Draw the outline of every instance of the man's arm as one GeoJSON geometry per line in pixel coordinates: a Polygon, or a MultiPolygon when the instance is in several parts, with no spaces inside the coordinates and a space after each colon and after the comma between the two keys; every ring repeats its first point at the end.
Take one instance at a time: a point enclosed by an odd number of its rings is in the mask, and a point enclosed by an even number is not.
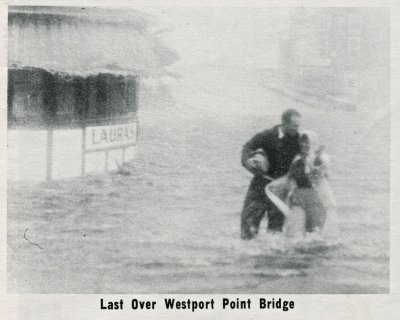
{"type": "Polygon", "coordinates": [[[255,167],[247,162],[255,153],[258,149],[262,148],[268,140],[268,131],[264,131],[262,132],[257,134],[243,146],[242,151],[241,158],[241,162],[244,167],[249,171],[254,174],[258,171],[255,167]]]}

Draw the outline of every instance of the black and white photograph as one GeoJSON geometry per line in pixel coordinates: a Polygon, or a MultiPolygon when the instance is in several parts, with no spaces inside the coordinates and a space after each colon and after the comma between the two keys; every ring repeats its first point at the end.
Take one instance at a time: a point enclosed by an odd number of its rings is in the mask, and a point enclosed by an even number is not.
{"type": "Polygon", "coordinates": [[[111,6],[8,6],[7,37],[7,293],[12,294],[297,294],[390,294],[390,251],[391,35],[391,9],[387,7],[227,6],[111,6]]]}

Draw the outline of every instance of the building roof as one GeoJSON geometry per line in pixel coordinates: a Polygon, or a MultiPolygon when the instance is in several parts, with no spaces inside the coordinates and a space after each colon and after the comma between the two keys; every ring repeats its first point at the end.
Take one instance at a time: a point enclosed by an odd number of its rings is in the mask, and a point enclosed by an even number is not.
{"type": "Polygon", "coordinates": [[[10,7],[8,18],[8,62],[9,68],[31,67],[40,68],[53,72],[61,72],[84,75],[106,72],[120,74],[149,75],[161,74],[165,72],[165,67],[177,60],[178,56],[174,51],[164,46],[156,35],[156,30],[162,28],[154,16],[133,10],[69,7],[10,7]]]}

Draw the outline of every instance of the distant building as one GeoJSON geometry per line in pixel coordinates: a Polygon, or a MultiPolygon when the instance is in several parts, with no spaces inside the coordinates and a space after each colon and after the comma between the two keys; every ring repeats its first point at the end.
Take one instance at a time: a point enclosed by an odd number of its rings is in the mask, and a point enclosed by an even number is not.
{"type": "Polygon", "coordinates": [[[153,27],[154,21],[134,11],[125,11],[62,7],[10,7],[8,18],[8,113],[9,179],[41,180],[82,175],[91,172],[113,169],[134,158],[137,134],[137,118],[140,77],[156,77],[166,72],[164,67],[174,61],[174,55],[159,43],[149,30],[153,27]]]}
{"type": "Polygon", "coordinates": [[[390,97],[390,13],[388,8],[296,8],[292,17],[287,35],[281,43],[282,62],[289,83],[293,86],[320,96],[337,99],[343,99],[359,108],[381,104],[388,105],[390,97]]]}

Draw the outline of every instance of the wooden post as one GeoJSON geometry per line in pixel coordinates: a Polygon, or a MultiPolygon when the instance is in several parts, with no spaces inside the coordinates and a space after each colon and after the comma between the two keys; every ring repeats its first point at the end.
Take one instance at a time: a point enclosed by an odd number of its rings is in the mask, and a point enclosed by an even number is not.
{"type": "Polygon", "coordinates": [[[82,141],[81,158],[81,176],[85,176],[86,155],[86,125],[83,125],[82,130],[82,141]]]}
{"type": "Polygon", "coordinates": [[[47,182],[51,181],[52,177],[52,172],[53,152],[53,127],[52,125],[49,129],[48,127],[47,136],[47,148],[46,167],[46,180],[47,182]]]}

